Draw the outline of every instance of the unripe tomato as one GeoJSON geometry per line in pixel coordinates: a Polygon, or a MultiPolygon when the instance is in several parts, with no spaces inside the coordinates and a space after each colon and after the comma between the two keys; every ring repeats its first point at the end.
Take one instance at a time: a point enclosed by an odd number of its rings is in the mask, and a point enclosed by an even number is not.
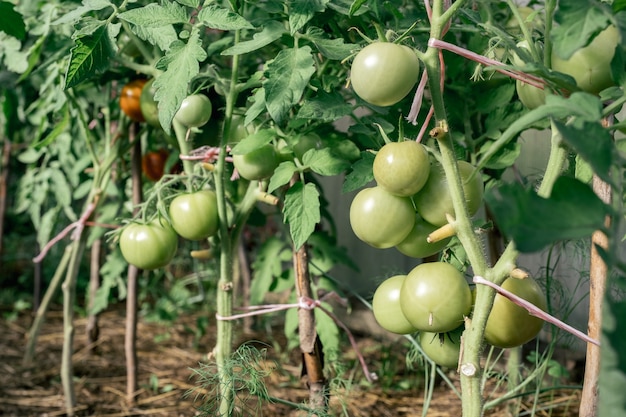
{"type": "Polygon", "coordinates": [[[408,321],[420,331],[438,333],[451,331],[463,324],[464,317],[468,316],[471,310],[472,298],[470,288],[462,273],[449,264],[442,262],[427,262],[419,265],[409,272],[401,288],[400,299],[401,310],[408,321]]]}
{"type": "Polygon", "coordinates": [[[217,232],[219,224],[218,210],[217,205],[217,198],[215,192],[211,190],[203,190],[192,193],[182,194],[177,196],[170,202],[169,213],[173,228],[181,237],[191,240],[202,240],[212,236],[217,232]]]}
{"type": "Polygon", "coordinates": [[[572,76],[576,81],[577,86],[584,91],[595,94],[616,84],[612,78],[610,65],[615,53],[615,49],[620,40],[620,34],[616,27],[611,25],[595,37],[590,44],[576,51],[571,57],[566,60],[559,57],[556,49],[553,50],[552,59],[552,69],[572,76]]]}
{"type": "Polygon", "coordinates": [[[157,127],[162,127],[159,120],[158,109],[158,102],[154,100],[154,95],[156,91],[153,85],[155,79],[150,79],[143,87],[140,97],[140,106],[141,112],[146,122],[152,126],[157,127]]]}
{"type": "Polygon", "coordinates": [[[545,104],[545,91],[542,89],[529,84],[523,82],[517,79],[516,84],[516,90],[518,97],[522,103],[527,109],[531,110],[545,104]]]}
{"type": "Polygon", "coordinates": [[[350,224],[356,236],[365,243],[377,248],[389,248],[396,245],[406,238],[412,229],[415,221],[415,212],[409,198],[396,196],[389,193],[379,186],[362,189],[354,198],[350,207],[350,224]]]}
{"type": "Polygon", "coordinates": [[[414,87],[418,79],[420,71],[420,62],[412,49],[406,46],[385,42],[376,42],[368,45],[359,51],[352,62],[350,80],[355,93],[366,102],[378,106],[390,106],[402,100],[414,87]]]}
{"type": "Polygon", "coordinates": [[[373,164],[373,173],[377,184],[392,194],[406,197],[411,196],[421,190],[428,178],[430,170],[430,164],[428,153],[422,144],[411,140],[406,140],[401,142],[393,142],[385,144],[377,153],[373,164]]]}
{"type": "Polygon", "coordinates": [[[233,155],[233,162],[234,166],[241,177],[250,180],[261,180],[271,177],[280,162],[280,159],[273,145],[267,144],[246,154],[233,155]]]}
{"type": "Polygon", "coordinates": [[[302,161],[303,156],[308,150],[315,149],[321,149],[323,146],[321,138],[316,133],[313,132],[300,136],[297,141],[292,147],[293,153],[298,160],[302,161]]]}
{"type": "Polygon", "coordinates": [[[449,332],[445,333],[420,332],[419,337],[419,344],[426,355],[437,364],[443,367],[452,368],[457,368],[459,362],[461,339],[465,326],[463,325],[449,332]]]}
{"type": "Polygon", "coordinates": [[[176,234],[169,224],[163,219],[155,219],[151,222],[146,224],[135,223],[131,223],[124,227],[120,235],[119,244],[122,255],[126,261],[140,269],[144,269],[148,270],[160,268],[168,265],[176,253],[178,244],[178,238],[176,234]]]}
{"type": "Polygon", "coordinates": [[[122,89],[120,97],[120,109],[132,120],[138,122],[144,122],[145,120],[141,110],[140,99],[143,88],[147,81],[144,79],[136,79],[126,84],[122,89]]]}
{"type": "MultiPolygon", "coordinates": [[[[497,294],[485,328],[485,341],[494,346],[502,348],[509,348],[522,345],[535,338],[543,326],[544,321],[529,314],[527,310],[515,304],[502,295],[497,294]]],[[[502,284],[503,288],[533,304],[543,310],[547,308],[546,299],[541,289],[535,280],[531,278],[520,279],[509,278],[502,284]]]]}
{"type": "MultiPolygon", "coordinates": [[[[446,214],[455,215],[447,180],[442,166],[438,164],[433,164],[427,181],[423,188],[414,196],[414,200],[417,211],[424,220],[436,226],[441,226],[447,223],[446,214]]],[[[474,176],[470,183],[468,180],[475,169],[470,163],[463,161],[458,161],[458,165],[468,209],[470,215],[474,215],[478,210],[482,203],[484,188],[482,180],[479,174],[474,176]]]]}
{"type": "Polygon", "coordinates": [[[400,308],[399,300],[400,296],[400,289],[407,275],[397,275],[386,279],[377,288],[374,294],[372,302],[372,307],[374,316],[378,324],[387,331],[398,334],[409,334],[417,331],[408,321],[404,316],[400,308]]]}
{"type": "Polygon", "coordinates": [[[206,124],[210,119],[212,112],[212,104],[209,98],[202,94],[194,94],[185,98],[182,102],[180,107],[174,117],[176,121],[187,127],[200,127],[206,124]]]}
{"type": "Polygon", "coordinates": [[[441,251],[447,246],[451,239],[450,237],[436,242],[430,243],[427,240],[428,235],[437,229],[438,227],[426,222],[420,217],[416,216],[414,227],[405,239],[396,246],[396,249],[405,255],[416,258],[425,258],[441,251]]]}

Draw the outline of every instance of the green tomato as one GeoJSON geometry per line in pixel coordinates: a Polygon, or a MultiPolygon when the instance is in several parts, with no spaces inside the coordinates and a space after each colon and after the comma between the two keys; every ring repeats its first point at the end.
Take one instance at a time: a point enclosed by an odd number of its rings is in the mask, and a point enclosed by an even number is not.
{"type": "MultiPolygon", "coordinates": [[[[500,348],[509,348],[522,345],[535,338],[543,326],[544,321],[529,314],[527,310],[515,304],[502,295],[497,294],[485,328],[485,339],[487,343],[500,348]]],[[[535,280],[531,278],[519,279],[510,277],[506,279],[502,286],[506,290],[533,304],[543,310],[547,308],[546,299],[541,289],[535,280]]]]}
{"type": "Polygon", "coordinates": [[[365,101],[376,106],[390,106],[398,102],[408,95],[417,82],[420,72],[420,63],[414,51],[407,46],[384,42],[376,42],[368,45],[358,52],[352,63],[350,76],[351,84],[356,94],[365,101]]]}
{"type": "Polygon", "coordinates": [[[414,227],[405,239],[396,246],[396,249],[405,255],[416,258],[425,258],[435,254],[441,251],[447,246],[451,239],[450,237],[436,242],[430,243],[426,240],[429,234],[438,229],[438,227],[426,222],[420,217],[416,216],[414,227]]]}
{"type": "Polygon", "coordinates": [[[245,124],[245,118],[243,115],[235,114],[232,117],[231,122],[228,133],[228,143],[233,146],[250,135],[254,133],[255,128],[253,123],[245,124]]]}
{"type": "Polygon", "coordinates": [[[233,162],[234,166],[241,177],[250,180],[261,180],[271,177],[280,162],[280,158],[275,149],[272,145],[267,144],[246,154],[233,155],[233,162]]]}
{"type": "Polygon", "coordinates": [[[517,79],[516,84],[516,90],[518,97],[522,103],[527,109],[531,110],[545,104],[545,91],[542,89],[523,82],[517,79]]]}
{"type": "Polygon", "coordinates": [[[374,316],[378,324],[387,331],[398,334],[409,334],[417,331],[408,321],[404,316],[400,308],[399,300],[400,296],[400,289],[407,275],[397,275],[386,279],[377,288],[374,294],[372,302],[372,307],[374,316]]]}
{"type": "Polygon", "coordinates": [[[578,87],[582,90],[593,94],[597,94],[601,91],[616,84],[612,78],[610,65],[615,53],[616,47],[620,41],[620,36],[619,32],[615,26],[609,26],[600,33],[586,46],[576,51],[571,57],[566,60],[558,56],[556,48],[552,52],[552,69],[559,72],[572,76],[575,80],[578,87]]]}
{"type": "Polygon", "coordinates": [[[428,178],[430,170],[430,164],[428,153],[423,145],[412,140],[407,140],[400,142],[393,142],[385,144],[377,153],[373,164],[373,171],[374,177],[378,185],[392,194],[406,197],[411,196],[421,190],[428,178]]]}
{"type": "Polygon", "coordinates": [[[170,202],[169,213],[173,228],[181,237],[191,240],[203,240],[216,234],[219,226],[219,221],[217,203],[217,198],[215,192],[211,190],[202,190],[197,192],[178,195],[170,202]]]}
{"type": "Polygon", "coordinates": [[[461,342],[461,337],[464,330],[464,325],[462,325],[450,332],[444,333],[420,332],[418,339],[421,347],[425,354],[434,362],[442,367],[453,368],[457,368],[459,362],[461,342]]]}
{"type": "Polygon", "coordinates": [[[140,108],[144,118],[146,122],[152,126],[161,128],[161,125],[159,119],[158,106],[158,102],[154,100],[154,95],[156,91],[153,85],[154,83],[154,79],[150,79],[143,87],[141,92],[140,99],[140,108]]]}
{"type": "Polygon", "coordinates": [[[396,245],[406,238],[412,229],[415,221],[415,211],[409,198],[396,196],[389,193],[379,186],[362,189],[354,198],[350,207],[350,224],[356,236],[365,243],[377,248],[389,248],[396,245]]]}
{"type": "Polygon", "coordinates": [[[200,94],[194,94],[186,97],[182,102],[180,107],[173,118],[185,127],[200,127],[206,124],[210,119],[212,112],[212,104],[210,100],[207,96],[200,94]]]}
{"type": "Polygon", "coordinates": [[[292,148],[294,156],[302,162],[304,154],[308,151],[312,149],[322,149],[323,145],[322,141],[319,135],[313,132],[311,132],[298,137],[297,141],[293,144],[292,148]]]}
{"type": "Polygon", "coordinates": [[[450,331],[460,326],[471,311],[472,298],[470,288],[462,273],[449,264],[442,262],[427,262],[419,265],[409,272],[402,286],[400,294],[400,307],[407,320],[419,331],[438,333],[450,331]]]}
{"type": "MultiPolygon", "coordinates": [[[[425,221],[436,226],[441,226],[447,223],[446,214],[455,215],[447,180],[444,173],[442,165],[437,164],[433,164],[427,181],[423,188],[414,196],[414,200],[417,211],[425,221]]],[[[475,169],[470,163],[463,161],[458,161],[458,165],[468,209],[470,215],[474,215],[482,205],[484,186],[480,174],[475,175],[471,181],[467,182],[475,169]]]]}
{"type": "Polygon", "coordinates": [[[168,265],[173,258],[177,250],[178,242],[178,238],[176,234],[169,224],[163,219],[156,219],[147,224],[131,223],[124,227],[120,235],[119,242],[119,247],[124,258],[128,263],[133,265],[140,269],[150,270],[160,268],[168,265]]]}

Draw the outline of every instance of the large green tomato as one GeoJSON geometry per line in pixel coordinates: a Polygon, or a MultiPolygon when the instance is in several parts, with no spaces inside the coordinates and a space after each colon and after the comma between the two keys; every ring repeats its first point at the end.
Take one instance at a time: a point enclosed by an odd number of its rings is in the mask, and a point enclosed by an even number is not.
{"type": "Polygon", "coordinates": [[[377,248],[389,248],[396,245],[406,238],[412,229],[415,221],[415,212],[410,199],[406,197],[400,197],[389,193],[379,186],[362,189],[354,198],[350,207],[350,224],[356,236],[365,243],[377,248]]]}
{"type": "Polygon", "coordinates": [[[209,98],[202,94],[194,94],[186,97],[182,102],[174,117],[175,120],[186,127],[200,127],[206,124],[210,119],[212,112],[212,104],[209,98]]]}
{"type": "Polygon", "coordinates": [[[376,42],[368,45],[358,52],[352,63],[350,79],[352,87],[358,96],[368,103],[378,106],[390,106],[402,100],[414,88],[420,73],[420,63],[414,51],[407,46],[384,42],[376,42]]]}
{"type": "Polygon", "coordinates": [[[271,177],[280,162],[279,156],[273,145],[267,144],[246,154],[241,154],[233,155],[233,162],[234,166],[241,177],[250,180],[261,180],[271,177]]]}
{"type": "Polygon", "coordinates": [[[425,258],[441,251],[447,246],[451,239],[450,237],[436,242],[430,243],[426,240],[429,234],[436,230],[438,227],[426,222],[421,217],[416,216],[414,227],[406,238],[396,246],[396,249],[405,255],[416,258],[425,258]]]}
{"type": "Polygon", "coordinates": [[[412,140],[407,140],[400,142],[393,142],[385,144],[377,153],[373,164],[373,173],[377,184],[389,192],[399,196],[411,196],[419,191],[425,184],[429,175],[430,169],[430,164],[428,153],[423,145],[412,140]]]}
{"type": "MultiPolygon", "coordinates": [[[[528,311],[499,294],[497,294],[485,328],[485,339],[487,343],[500,348],[508,348],[522,345],[535,338],[543,326],[544,321],[529,314],[528,311]]],[[[530,278],[521,279],[509,278],[502,284],[503,288],[533,304],[543,310],[547,308],[545,297],[541,289],[534,279],[530,278]]]]}
{"type": "MultiPolygon", "coordinates": [[[[427,181],[423,188],[414,196],[414,200],[417,211],[424,220],[436,226],[441,226],[447,223],[446,214],[455,215],[447,180],[444,173],[442,165],[437,164],[433,164],[427,181]]],[[[469,183],[468,180],[474,171],[474,167],[470,163],[463,161],[458,161],[458,165],[468,209],[470,215],[474,215],[482,205],[484,186],[480,174],[475,175],[469,183]]]]}
{"type": "Polygon", "coordinates": [[[465,327],[466,326],[462,325],[450,332],[444,333],[420,332],[419,337],[419,344],[426,355],[437,364],[443,367],[452,368],[457,368],[459,362],[461,341],[461,337],[465,327]]]}
{"type": "Polygon", "coordinates": [[[143,116],[146,122],[151,125],[155,127],[161,127],[159,119],[158,106],[158,102],[154,98],[156,90],[153,85],[154,83],[154,79],[150,79],[143,87],[141,91],[140,100],[140,109],[143,116]]]}
{"type": "Polygon", "coordinates": [[[449,264],[442,262],[422,263],[409,272],[401,288],[400,299],[401,310],[408,321],[418,330],[435,333],[447,332],[453,330],[463,324],[464,318],[470,314],[472,303],[472,297],[470,288],[462,273],[449,264]]]}
{"type": "Polygon", "coordinates": [[[553,50],[552,57],[552,69],[572,76],[576,81],[577,86],[584,91],[595,94],[616,84],[612,78],[610,65],[615,53],[615,49],[620,40],[620,36],[619,32],[615,26],[609,26],[595,37],[590,44],[576,51],[569,59],[565,60],[558,56],[556,49],[553,50]]]}
{"type": "Polygon", "coordinates": [[[197,192],[178,195],[170,202],[169,213],[174,230],[183,238],[191,240],[202,240],[215,235],[218,229],[219,223],[217,204],[217,198],[215,192],[211,190],[202,190],[197,192]]]}
{"type": "Polygon", "coordinates": [[[119,244],[122,255],[126,261],[140,269],[150,270],[160,268],[168,265],[176,253],[178,244],[178,237],[169,224],[163,219],[156,219],[147,224],[131,223],[124,227],[120,235],[119,244]]]}
{"type": "Polygon", "coordinates": [[[378,324],[387,331],[398,334],[409,334],[417,331],[408,321],[404,316],[401,310],[399,302],[401,287],[407,275],[397,275],[386,279],[377,288],[374,294],[372,302],[372,307],[374,316],[378,324]]]}

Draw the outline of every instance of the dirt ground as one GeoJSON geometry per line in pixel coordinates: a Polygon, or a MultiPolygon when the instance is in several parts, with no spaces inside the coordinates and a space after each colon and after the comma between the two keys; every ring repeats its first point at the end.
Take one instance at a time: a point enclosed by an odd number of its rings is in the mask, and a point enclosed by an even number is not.
{"type": "MultiPolygon", "coordinates": [[[[197,317],[185,316],[170,325],[140,322],[138,332],[139,389],[134,406],[126,403],[126,374],[124,350],[125,317],[122,306],[103,313],[99,320],[100,335],[96,343],[88,349],[84,318],[76,318],[74,365],[75,387],[78,403],[74,413],[78,416],[163,416],[182,417],[198,415],[205,390],[197,388],[198,381],[190,368],[198,368],[212,347],[214,331],[210,328],[194,347],[194,332],[197,317]]],[[[22,361],[27,333],[33,317],[29,314],[22,314],[15,320],[1,319],[0,324],[0,370],[3,380],[0,386],[0,415],[17,417],[44,416],[48,417],[65,415],[62,387],[60,381],[60,366],[63,337],[61,312],[57,310],[49,313],[40,336],[34,366],[23,366],[22,361]]],[[[330,407],[332,415],[360,417],[396,416],[401,417],[422,416],[424,397],[420,375],[406,368],[401,344],[387,344],[376,337],[356,334],[359,347],[366,359],[384,379],[372,386],[365,383],[361,368],[353,367],[351,389],[334,391],[330,407]]],[[[284,338],[279,329],[266,331],[237,336],[242,340],[256,340],[259,346],[267,347],[267,364],[277,369],[264,379],[270,396],[297,403],[305,402],[309,393],[300,378],[301,371],[298,352],[286,352],[284,338]]],[[[547,411],[538,411],[537,416],[576,416],[579,391],[574,388],[551,393],[542,405],[547,411]]],[[[457,417],[462,414],[459,397],[442,383],[436,389],[427,415],[431,417],[457,417]]],[[[275,402],[264,403],[258,413],[246,412],[243,415],[284,416],[301,416],[293,407],[275,402]]],[[[498,409],[489,414],[498,416],[511,415],[505,409],[498,409]]],[[[347,345],[344,356],[354,359],[354,353],[347,345]]],[[[527,407],[522,403],[522,416],[527,407]]]]}

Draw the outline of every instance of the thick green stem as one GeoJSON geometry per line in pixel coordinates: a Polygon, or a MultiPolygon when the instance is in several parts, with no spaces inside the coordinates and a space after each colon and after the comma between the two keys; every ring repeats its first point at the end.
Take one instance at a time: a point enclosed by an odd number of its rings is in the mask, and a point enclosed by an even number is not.
{"type": "MultiPolygon", "coordinates": [[[[173,127],[181,155],[188,155],[192,147],[190,142],[188,140],[188,129],[176,120],[173,120],[173,127]]],[[[184,159],[182,160],[183,168],[185,173],[189,178],[193,173],[193,164],[190,160],[184,159]]]]}

